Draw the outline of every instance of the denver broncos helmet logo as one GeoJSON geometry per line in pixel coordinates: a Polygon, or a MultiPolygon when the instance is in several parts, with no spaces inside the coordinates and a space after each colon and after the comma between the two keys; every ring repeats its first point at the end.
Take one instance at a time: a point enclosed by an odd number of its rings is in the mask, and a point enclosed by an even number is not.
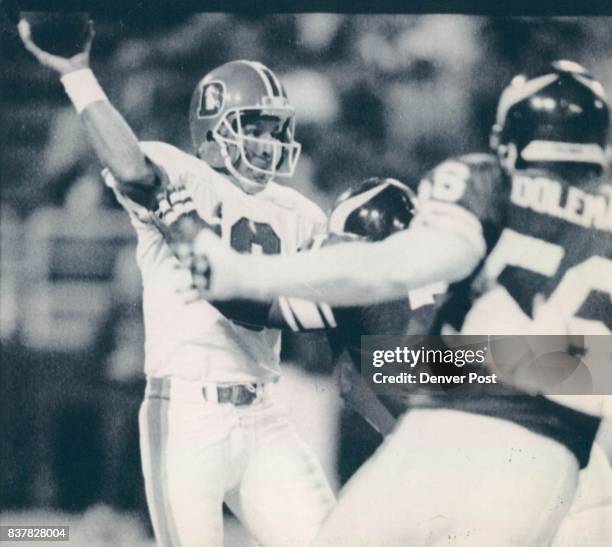
{"type": "Polygon", "coordinates": [[[213,81],[201,86],[199,106],[197,113],[198,118],[214,117],[222,110],[225,98],[225,85],[220,81],[213,81]]]}

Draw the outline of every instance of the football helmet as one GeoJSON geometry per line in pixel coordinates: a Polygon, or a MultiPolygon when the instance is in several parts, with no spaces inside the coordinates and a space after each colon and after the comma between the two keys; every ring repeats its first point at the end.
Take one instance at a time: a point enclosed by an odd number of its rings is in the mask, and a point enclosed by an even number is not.
{"type": "Polygon", "coordinates": [[[238,180],[242,188],[249,193],[254,193],[264,188],[266,183],[275,177],[289,177],[293,175],[302,147],[294,140],[295,128],[295,112],[282,85],[272,71],[261,63],[244,60],[239,60],[226,63],[208,73],[196,86],[191,99],[189,116],[191,136],[197,155],[215,169],[224,170],[238,180]],[[256,135],[247,135],[244,130],[245,120],[271,117],[279,120],[279,128],[271,138],[261,138],[256,135]],[[266,145],[270,158],[265,165],[253,161],[248,149],[266,145]]]}
{"type": "Polygon", "coordinates": [[[339,196],[328,218],[328,231],[337,234],[352,234],[364,237],[371,241],[378,241],[384,239],[393,233],[407,228],[415,213],[417,203],[415,193],[403,183],[393,178],[373,177],[348,190],[339,196]]]}
{"type": "Polygon", "coordinates": [[[505,166],[511,169],[524,167],[533,162],[565,162],[591,164],[603,168],[607,165],[606,150],[608,139],[609,113],[603,86],[590,75],[584,67],[571,61],[561,60],[552,63],[544,70],[532,76],[517,75],[501,94],[497,109],[496,121],[493,127],[490,140],[491,148],[496,151],[505,166]]]}

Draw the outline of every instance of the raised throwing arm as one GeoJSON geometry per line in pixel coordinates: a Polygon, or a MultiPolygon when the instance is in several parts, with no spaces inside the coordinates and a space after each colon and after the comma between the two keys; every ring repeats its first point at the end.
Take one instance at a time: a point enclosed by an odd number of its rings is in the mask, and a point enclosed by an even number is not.
{"type": "Polygon", "coordinates": [[[109,101],[90,67],[89,59],[94,33],[93,23],[90,22],[88,39],[82,51],[69,58],[51,54],[38,47],[33,41],[28,20],[22,19],[18,25],[18,31],[26,49],[38,60],[40,64],[57,72],[64,87],[74,106],[84,123],[89,140],[101,163],[107,167],[118,182],[120,191],[135,202],[149,209],[155,208],[154,201],[156,192],[161,183],[152,164],[148,162],[139,145],[137,138],[125,120],[109,101]]]}

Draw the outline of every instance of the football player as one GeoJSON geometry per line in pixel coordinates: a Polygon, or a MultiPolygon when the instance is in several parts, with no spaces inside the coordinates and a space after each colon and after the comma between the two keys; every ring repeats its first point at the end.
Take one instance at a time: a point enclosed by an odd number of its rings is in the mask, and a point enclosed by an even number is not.
{"type": "MultiPolygon", "coordinates": [[[[345,403],[359,414],[381,435],[389,433],[395,421],[391,413],[374,395],[359,375],[361,360],[360,338],[364,335],[399,335],[422,334],[430,329],[446,288],[442,283],[409,291],[406,298],[374,305],[332,308],[326,303],[317,303],[297,298],[281,297],[255,309],[252,303],[245,301],[213,302],[225,315],[238,322],[258,327],[265,326],[295,332],[327,330],[330,343],[336,355],[347,349],[352,365],[345,361],[341,369],[340,387],[345,403]]],[[[308,251],[356,240],[381,241],[393,234],[408,227],[414,216],[417,206],[416,196],[408,186],[396,179],[373,177],[349,189],[339,197],[329,215],[326,234],[319,235],[301,245],[299,250],[308,251]]],[[[189,200],[170,205],[176,222],[194,210],[193,204],[189,200]]],[[[385,403],[395,409],[397,405],[387,399],[385,403]]]]}
{"type": "Polygon", "coordinates": [[[203,300],[187,307],[177,290],[189,280],[189,271],[179,268],[182,247],[203,225],[215,230],[227,245],[243,253],[281,254],[295,251],[299,243],[313,236],[326,219],[318,207],[296,191],[276,183],[273,179],[293,176],[301,147],[294,139],[295,112],[276,74],[259,62],[231,61],[211,71],[197,84],[191,101],[189,119],[196,157],[162,142],[139,142],[120,114],[113,108],[88,65],[93,29],[85,50],[68,59],[44,52],[33,42],[27,21],[20,21],[19,33],[26,47],[41,64],[58,72],[66,91],[86,127],[89,139],[105,168],[105,178],[130,216],[138,237],[137,259],[143,279],[147,389],[140,413],[141,450],[148,506],[159,545],[223,545],[222,505],[225,501],[259,543],[266,545],[309,545],[334,503],[334,496],[313,451],[302,442],[283,410],[271,400],[267,386],[279,377],[279,330],[247,328],[226,318],[214,307],[203,300]],[[177,204],[191,199],[197,211],[173,223],[171,202],[177,204]]]}
{"type": "MultiPolygon", "coordinates": [[[[414,290],[409,293],[407,298],[368,306],[338,307],[332,309],[329,305],[295,298],[282,297],[258,309],[260,313],[254,314],[252,303],[239,302],[214,302],[225,315],[241,323],[279,328],[296,333],[315,330],[327,330],[333,353],[338,359],[346,349],[350,360],[339,359],[339,380],[340,392],[345,404],[344,423],[348,424],[348,436],[342,439],[359,444],[347,444],[346,448],[351,464],[341,466],[341,475],[349,477],[378,446],[382,438],[392,430],[398,413],[406,410],[405,401],[399,404],[393,398],[377,396],[360,375],[361,361],[361,335],[397,335],[422,334],[430,328],[446,288],[443,284],[414,290]]],[[[414,192],[406,185],[395,179],[374,177],[366,180],[342,193],[328,216],[328,234],[318,236],[301,245],[302,252],[356,240],[380,241],[394,233],[407,228],[415,214],[417,202],[414,192]]],[[[175,223],[195,209],[188,200],[169,205],[174,211],[175,223]]]]}
{"type": "MultiPolygon", "coordinates": [[[[414,390],[405,396],[376,396],[359,374],[361,356],[359,339],[362,334],[420,334],[436,331],[435,314],[439,324],[441,305],[446,310],[454,308],[444,304],[444,286],[438,286],[427,292],[411,291],[407,299],[358,308],[337,308],[333,310],[337,328],[331,338],[336,344],[346,346],[354,366],[343,366],[341,370],[341,392],[349,408],[354,410],[384,437],[391,432],[399,416],[413,408],[437,402],[414,390]]],[[[388,179],[370,179],[355,189],[342,194],[330,215],[328,226],[330,232],[340,234],[357,234],[371,241],[379,241],[407,227],[416,212],[417,201],[407,188],[403,192],[401,183],[388,179]]],[[[562,522],[554,540],[555,547],[599,544],[612,534],[612,469],[601,445],[594,443],[587,467],[580,472],[577,493],[566,518],[562,522]]],[[[612,408],[603,408],[612,403],[612,399],[593,396],[569,397],[569,402],[589,409],[592,414],[612,415],[612,408]]],[[[361,438],[356,431],[355,436],[361,446],[351,448],[351,454],[362,453],[366,459],[381,441],[371,434],[361,438]],[[370,446],[364,446],[364,441],[369,441],[370,446]]],[[[300,310],[309,308],[302,301],[299,308],[285,308],[300,318],[300,310]]],[[[482,317],[484,323],[491,320],[492,313],[482,317]]],[[[379,530],[380,538],[385,541],[384,530],[379,530]]],[[[288,304],[300,301],[295,299],[286,299],[288,304]]],[[[546,412],[540,419],[545,420],[550,415],[546,412]]],[[[458,305],[457,309],[465,309],[466,305],[458,305]]],[[[466,292],[458,291],[462,295],[466,300],[466,292]]],[[[468,301],[478,296],[472,293],[468,301]]],[[[542,312],[540,308],[538,315],[541,321],[542,312]]]]}
{"type": "MultiPolygon", "coordinates": [[[[603,88],[580,64],[559,60],[538,74],[517,76],[501,95],[491,141],[494,154],[469,155],[445,161],[424,178],[419,188],[420,208],[410,227],[378,243],[356,242],[287,258],[243,257],[224,252],[208,231],[199,234],[195,250],[209,259],[209,276],[200,280],[202,293],[222,298],[249,293],[262,299],[282,295],[323,300],[334,305],[368,304],[399,297],[411,289],[439,280],[450,283],[451,300],[441,313],[437,326],[453,325],[458,333],[539,334],[566,332],[573,335],[610,333],[612,278],[612,206],[609,195],[600,192],[606,161],[609,115],[603,88]],[[224,272],[248,268],[252,274],[245,283],[237,283],[224,272]],[[469,297],[474,288],[487,291],[472,305],[469,297]]],[[[509,396],[457,398],[444,395],[404,416],[380,449],[345,487],[338,506],[325,524],[317,544],[342,545],[356,541],[377,544],[384,529],[384,545],[452,541],[456,543],[549,544],[576,491],[578,469],[586,467],[597,430],[605,444],[607,423],[591,412],[573,409],[567,399],[563,405],[508,385],[509,396]],[[358,510],[366,501],[367,511],[358,510]]]]}
{"type": "MultiPolygon", "coordinates": [[[[297,332],[320,328],[332,329],[330,338],[334,346],[348,349],[353,364],[342,363],[340,378],[341,393],[348,408],[354,410],[383,437],[391,432],[396,422],[396,418],[413,407],[418,408],[426,401],[424,394],[415,397],[414,393],[401,397],[375,395],[359,374],[361,356],[359,337],[364,334],[422,334],[431,331],[434,318],[444,300],[442,296],[443,287],[437,287],[426,296],[422,291],[411,291],[409,298],[370,306],[332,309],[321,303],[317,304],[293,298],[280,298],[281,304],[272,305],[265,320],[275,326],[297,332]]],[[[415,213],[417,200],[406,186],[392,179],[370,179],[341,195],[330,215],[328,225],[329,235],[316,238],[303,247],[318,248],[361,237],[373,241],[379,241],[396,232],[407,228],[415,213]]],[[[580,472],[578,491],[567,516],[562,523],[554,541],[555,546],[572,546],[580,544],[597,544],[610,533],[609,524],[612,513],[612,470],[601,447],[594,444],[588,466],[580,472]]],[[[357,427],[352,440],[358,440],[360,446],[351,448],[353,460],[357,453],[367,459],[380,443],[380,438],[357,427]]],[[[239,320],[252,320],[244,308],[234,307],[233,312],[239,320]]],[[[582,404],[599,405],[596,397],[572,398],[581,400],[582,404]]],[[[381,528],[378,535],[383,540],[387,537],[381,528]]],[[[595,413],[602,411],[594,407],[591,411],[595,413]]],[[[428,405],[437,401],[428,398],[428,405]]],[[[466,309],[465,304],[456,309],[466,309]]],[[[438,397],[442,407],[445,402],[438,397]]],[[[353,464],[361,465],[362,459],[353,464]]],[[[352,419],[351,424],[359,423],[352,419]]]]}

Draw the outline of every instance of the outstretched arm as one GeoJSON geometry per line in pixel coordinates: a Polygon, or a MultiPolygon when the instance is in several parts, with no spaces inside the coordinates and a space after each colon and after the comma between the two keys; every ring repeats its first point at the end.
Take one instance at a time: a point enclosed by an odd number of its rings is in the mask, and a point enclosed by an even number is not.
{"type": "Polygon", "coordinates": [[[32,40],[29,23],[24,19],[19,22],[18,28],[20,36],[25,46],[43,66],[50,68],[59,74],[63,85],[86,129],[88,138],[101,163],[105,166],[105,177],[119,193],[134,202],[155,213],[151,218],[179,259],[185,259],[189,255],[194,237],[203,228],[217,230],[198,215],[185,189],[168,183],[165,171],[148,160],[141,148],[136,136],[125,120],[109,101],[90,68],[89,61],[91,46],[94,35],[93,22],[89,23],[89,35],[83,50],[70,58],[53,55],[40,49],[32,40]]]}
{"type": "Polygon", "coordinates": [[[19,34],[27,50],[43,65],[58,73],[67,93],[85,125],[89,140],[101,163],[107,167],[118,182],[120,191],[135,202],[149,209],[153,209],[155,195],[161,183],[152,164],[148,162],[138,143],[138,139],[120,113],[112,106],[98,82],[90,67],[89,62],[91,46],[94,35],[93,23],[90,23],[89,37],[83,50],[72,57],[66,58],[48,53],[39,48],[32,40],[30,26],[26,19],[22,19],[18,26],[19,34]]]}
{"type": "Polygon", "coordinates": [[[195,240],[195,254],[207,260],[207,272],[196,284],[201,295],[208,299],[247,298],[266,301],[281,296],[287,296],[325,302],[333,306],[349,306],[371,304],[383,301],[405,298],[409,290],[433,283],[444,281],[449,283],[463,279],[472,272],[482,257],[482,249],[457,233],[419,226],[399,232],[380,242],[355,242],[287,256],[241,255],[225,248],[215,236],[204,230],[195,240]],[[239,277],[235,272],[250,272],[239,277]]]}

